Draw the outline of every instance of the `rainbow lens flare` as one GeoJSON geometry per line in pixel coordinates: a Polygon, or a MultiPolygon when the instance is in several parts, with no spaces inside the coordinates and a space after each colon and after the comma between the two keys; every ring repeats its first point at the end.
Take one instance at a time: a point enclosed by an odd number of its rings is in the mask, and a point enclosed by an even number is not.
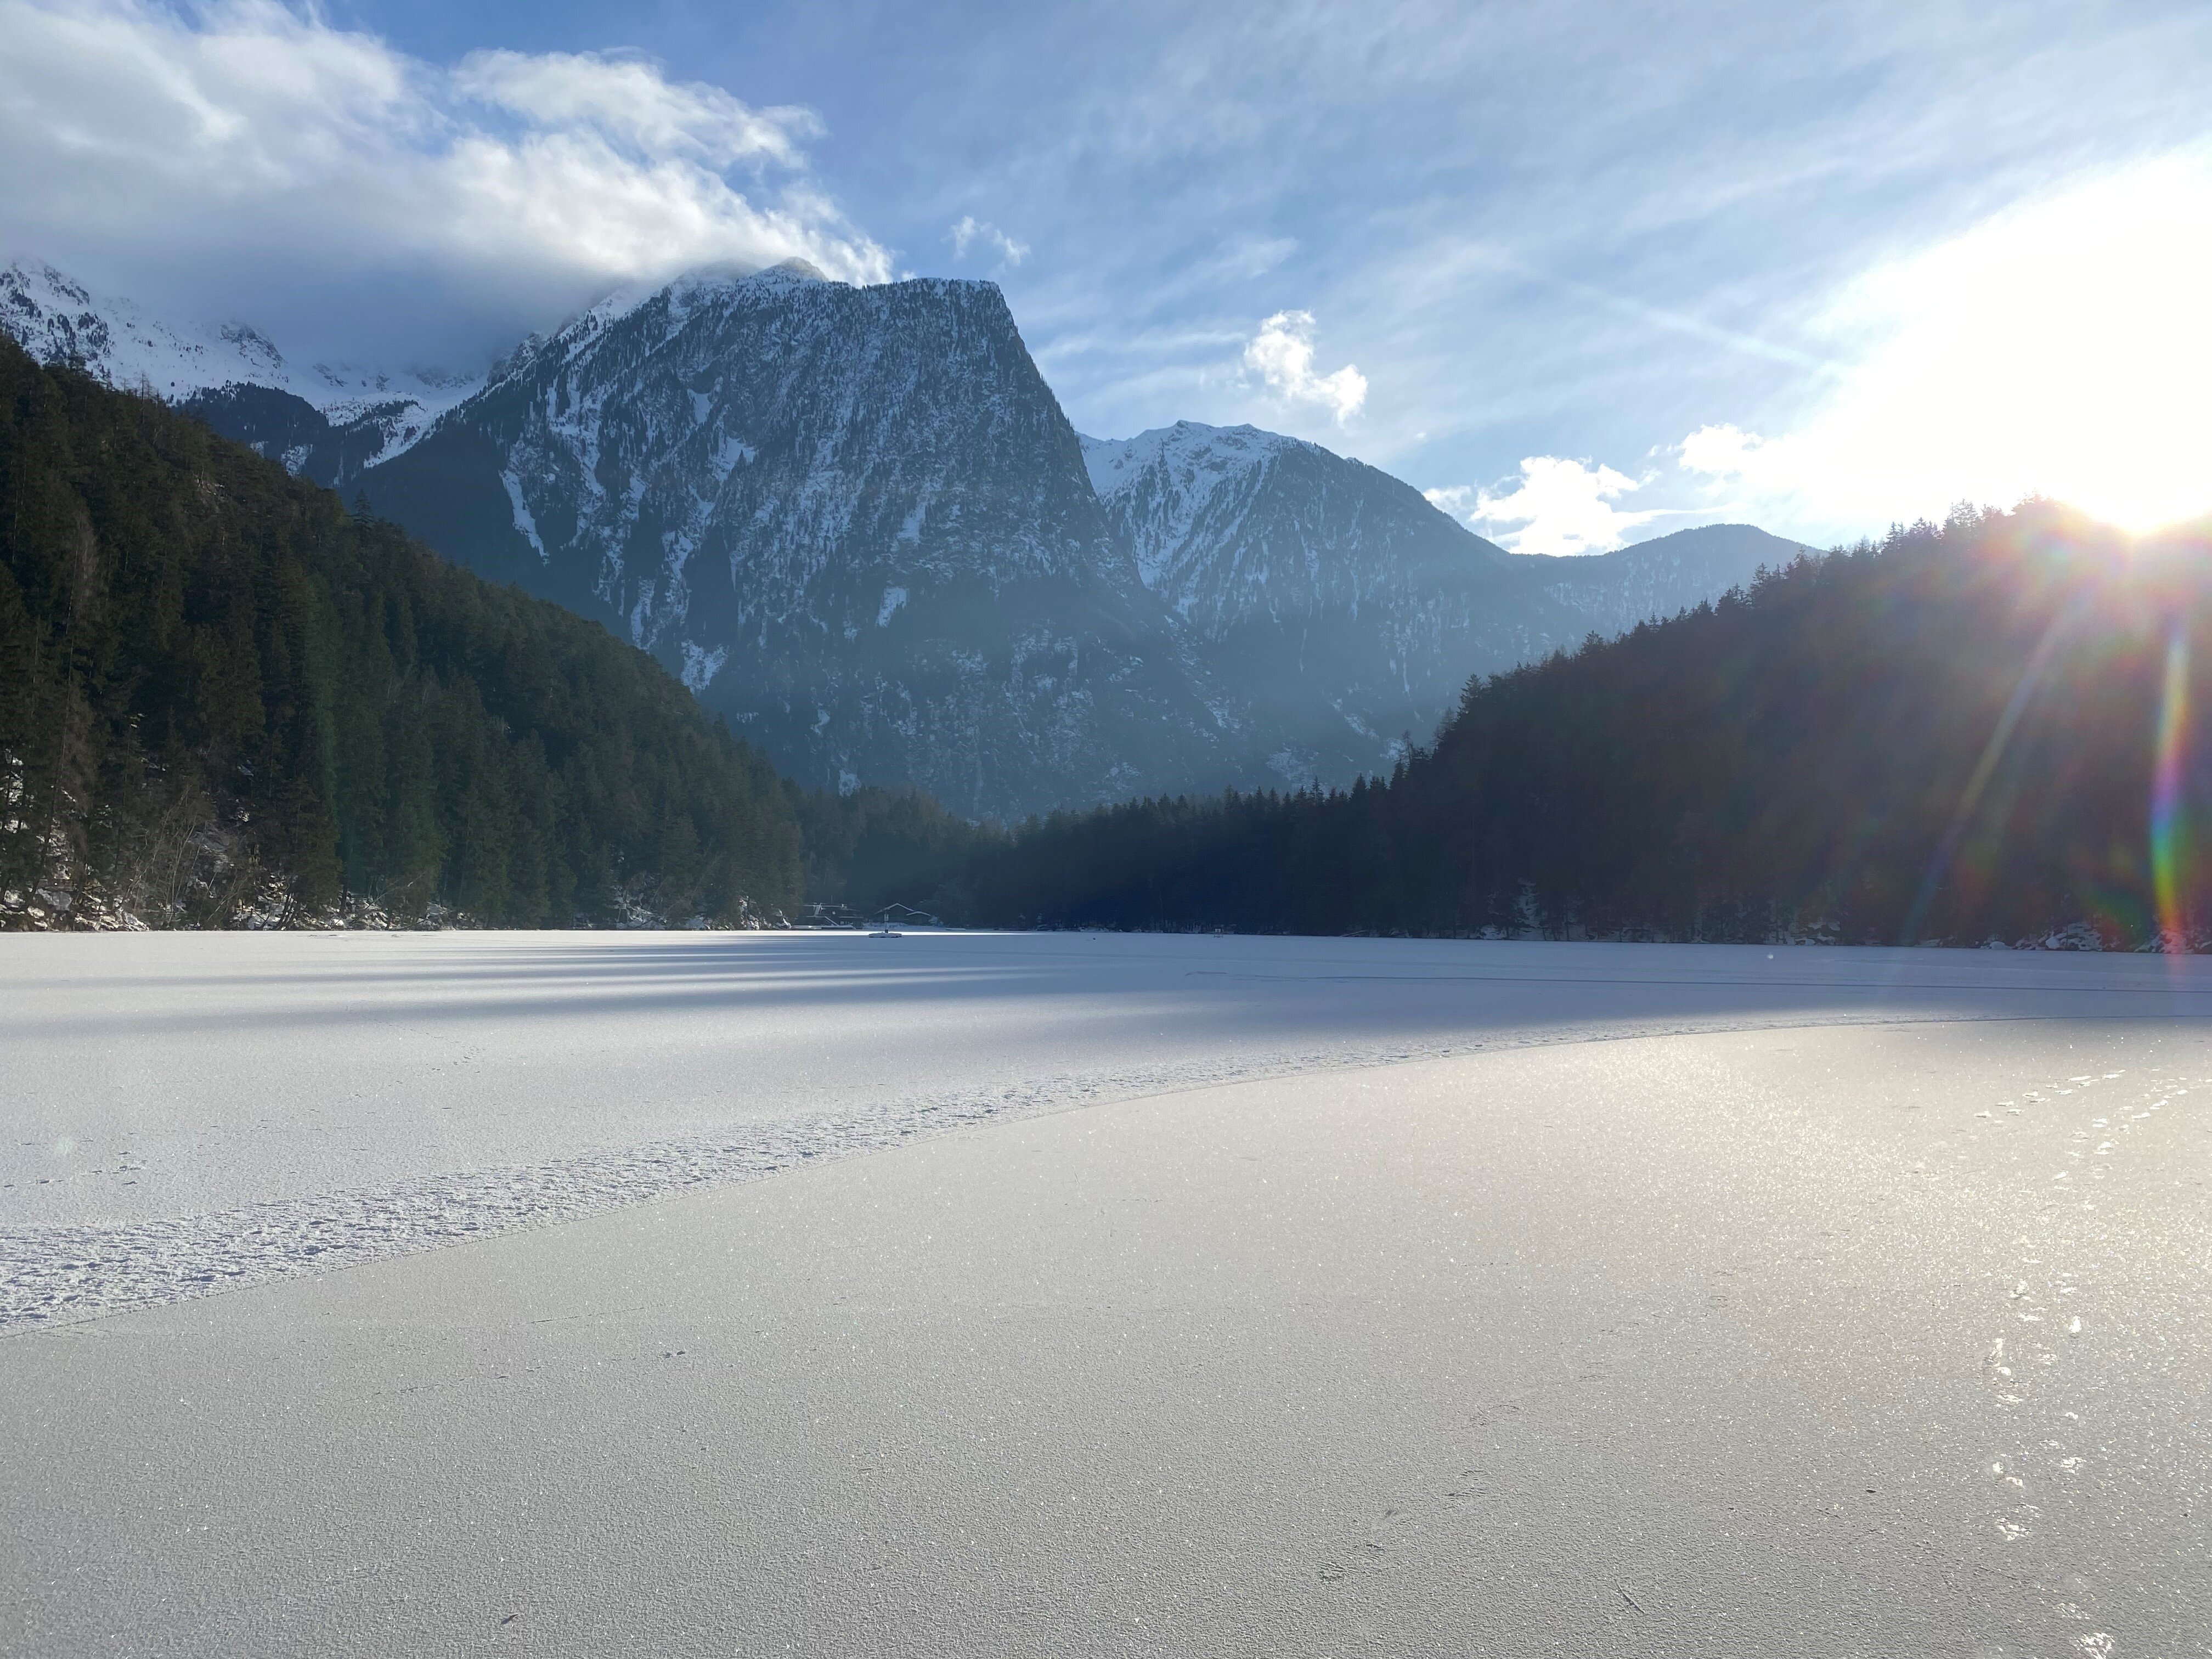
{"type": "Polygon", "coordinates": [[[2189,947],[2183,901],[2183,871],[2187,830],[2185,805],[2185,760],[2190,718],[2188,688],[2188,642],[2185,631],[2178,626],[2170,637],[2166,656],[2153,781],[2150,820],[2150,851],[2154,892],[2161,945],[2171,955],[2185,954],[2189,947]]]}

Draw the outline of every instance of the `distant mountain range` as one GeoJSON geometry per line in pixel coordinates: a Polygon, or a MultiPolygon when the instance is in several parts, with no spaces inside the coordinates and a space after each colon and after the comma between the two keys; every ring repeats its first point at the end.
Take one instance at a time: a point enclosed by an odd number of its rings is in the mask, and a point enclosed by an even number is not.
{"type": "Polygon", "coordinates": [[[368,465],[397,453],[422,435],[434,419],[483,385],[483,377],[429,368],[392,371],[328,362],[295,366],[261,332],[244,323],[207,324],[153,319],[129,300],[99,299],[52,267],[17,263],[0,270],[0,327],[42,363],[74,362],[114,386],[153,392],[232,435],[250,427],[258,434],[254,447],[295,473],[331,487],[351,481],[368,465]]]}
{"type": "Polygon", "coordinates": [[[589,615],[656,655],[787,772],[812,784],[917,784],[963,812],[1008,817],[1149,793],[1340,782],[1389,767],[1453,708],[1466,681],[1708,599],[1805,550],[1747,526],[1704,527],[1593,558],[1550,559],[1504,553],[1385,473],[1292,437],[1186,422],[1121,441],[1079,437],[1038,371],[995,284],[929,279],[854,289],[795,263],[762,272],[716,268],[606,298],[546,338],[531,338],[483,378],[292,365],[252,329],[154,323],[41,267],[0,272],[0,325],[42,360],[76,359],[114,384],[145,386],[304,477],[344,489],[464,564],[589,615]]]}

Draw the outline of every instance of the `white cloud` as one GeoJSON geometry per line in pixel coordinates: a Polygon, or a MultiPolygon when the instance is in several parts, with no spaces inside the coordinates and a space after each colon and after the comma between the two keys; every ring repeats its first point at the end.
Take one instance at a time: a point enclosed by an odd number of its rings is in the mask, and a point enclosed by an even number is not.
{"type": "Polygon", "coordinates": [[[1729,422],[1704,426],[1685,438],[1675,452],[1682,466],[1690,471],[1717,479],[1741,477],[1753,465],[1756,452],[1765,447],[1767,441],[1729,422]]]}
{"type": "Polygon", "coordinates": [[[1030,247],[988,222],[977,220],[972,216],[965,216],[948,231],[948,239],[953,242],[956,258],[964,258],[971,246],[978,242],[997,250],[1003,263],[1011,266],[1018,266],[1030,252],[1030,247]]]}
{"type": "Polygon", "coordinates": [[[882,280],[890,260],[810,182],[799,141],[818,130],[805,111],[751,108],[714,86],[678,82],[639,58],[480,52],[449,70],[405,56],[380,40],[264,0],[230,0],[180,15],[142,0],[0,0],[0,255],[160,273],[196,262],[275,293],[366,272],[400,275],[448,291],[540,306],[579,302],[600,288],[715,259],[765,264],[799,256],[846,280],[882,280]],[[742,191],[722,171],[742,162],[754,173],[742,191]]]}
{"type": "Polygon", "coordinates": [[[2007,506],[2032,492],[2054,496],[2129,527],[2145,528],[2212,510],[2212,308],[2205,300],[2205,271],[2212,267],[2212,153],[2200,149],[2106,175],[1989,219],[1955,239],[1875,269],[1844,288],[1821,319],[1848,363],[1802,414],[1765,437],[1726,423],[1698,428],[1676,447],[1682,468],[1760,515],[1839,533],[1942,512],[1960,499],[2007,506]]]}
{"type": "Polygon", "coordinates": [[[1454,486],[1424,492],[1431,503],[1475,526],[1499,531],[1498,540],[1513,552],[1544,555],[1573,555],[1606,551],[1622,545],[1628,532],[1665,514],[1669,509],[1621,510],[1612,504],[1614,498],[1635,491],[1650,480],[1634,480],[1608,466],[1564,457],[1525,457],[1517,479],[1502,491],[1454,486]]]}
{"type": "Polygon", "coordinates": [[[701,83],[671,83],[647,61],[600,54],[528,54],[502,50],[472,52],[453,71],[453,85],[462,96],[506,109],[542,126],[586,126],[651,155],[685,155],[717,170],[743,161],[770,161],[789,168],[803,165],[796,139],[820,134],[819,118],[804,108],[781,107],[755,112],[720,88],[701,83]]]}
{"type": "Polygon", "coordinates": [[[1314,404],[1328,410],[1338,424],[1341,425],[1364,406],[1369,383],[1354,365],[1347,364],[1328,374],[1316,374],[1313,368],[1316,318],[1306,311],[1283,311],[1265,319],[1258,333],[1243,347],[1243,367],[1259,374],[1270,391],[1286,402],[1314,404]]]}

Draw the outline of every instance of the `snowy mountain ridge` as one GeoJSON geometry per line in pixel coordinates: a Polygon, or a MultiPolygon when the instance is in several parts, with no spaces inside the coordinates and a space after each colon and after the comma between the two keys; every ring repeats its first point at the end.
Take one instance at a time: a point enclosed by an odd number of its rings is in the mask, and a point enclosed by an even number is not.
{"type": "Polygon", "coordinates": [[[51,266],[18,261],[0,270],[0,327],[41,362],[73,361],[106,384],[125,388],[149,387],[166,400],[183,404],[194,395],[238,384],[283,390],[301,398],[338,425],[400,402],[412,405],[418,428],[474,392],[483,378],[422,368],[398,370],[332,362],[295,366],[264,333],[242,321],[215,323],[154,317],[129,299],[99,296],[51,266]]]}
{"type": "Polygon", "coordinates": [[[1171,427],[1150,430],[1126,441],[1081,437],[1086,471],[1101,501],[1120,503],[1124,532],[1146,584],[1156,591],[1175,586],[1175,563],[1203,524],[1233,530],[1237,499],[1248,495],[1251,476],[1287,448],[1319,448],[1299,440],[1243,425],[1223,428],[1182,420],[1171,427]],[[1224,502],[1229,525],[1214,524],[1216,500],[1224,502]]]}
{"type": "Polygon", "coordinates": [[[1222,428],[1185,421],[1124,441],[1085,441],[1086,465],[1107,518],[1148,585],[1181,623],[1195,659],[1235,695],[1273,780],[1295,787],[1346,781],[1359,772],[1384,771],[1435,729],[1471,672],[1504,668],[1580,635],[1574,615],[1530,582],[1519,562],[1450,519],[1402,481],[1310,442],[1244,426],[1222,428]]]}
{"type": "Polygon", "coordinates": [[[726,264],[611,291],[465,386],[382,380],[380,402],[324,370],[298,371],[255,331],[161,325],[43,268],[15,267],[0,280],[0,318],[40,356],[159,391],[220,431],[404,524],[450,558],[586,613],[653,655],[788,773],[812,784],[914,783],[964,812],[1008,817],[1148,793],[1337,782],[1388,768],[1452,708],[1465,682],[1711,597],[1798,550],[1747,526],[1725,547],[1695,532],[1595,559],[1509,556],[1384,472],[1299,438],[1184,421],[1116,441],[1079,437],[1043,381],[995,284],[932,277],[856,289],[796,261],[764,270],[726,264]]]}
{"type": "Polygon", "coordinates": [[[1224,428],[1181,422],[1125,441],[1085,440],[1086,465],[1103,506],[1152,588],[1209,640],[1259,617],[1348,616],[1409,587],[1448,584],[1505,567],[1511,556],[1456,524],[1401,480],[1306,441],[1246,427],[1224,428]]]}
{"type": "Polygon", "coordinates": [[[1107,526],[1073,430],[1033,363],[995,284],[932,278],[859,288],[787,267],[696,270],[653,289],[612,294],[514,360],[411,449],[362,475],[370,505],[474,568],[595,616],[660,660],[787,770],[812,783],[915,782],[963,811],[1009,817],[1140,791],[1190,788],[1222,774],[1233,702],[1201,685],[1166,616],[1107,526]]]}
{"type": "Polygon", "coordinates": [[[576,342],[599,332],[657,300],[665,302],[671,320],[678,325],[702,298],[741,282],[768,289],[784,283],[825,283],[832,280],[807,261],[793,258],[769,268],[737,261],[711,263],[688,269],[672,279],[620,283],[556,326],[550,334],[532,332],[494,362],[489,373],[471,392],[495,385],[524,369],[539,354],[558,343],[561,349],[573,349],[576,342]]]}
{"type": "Polygon", "coordinates": [[[40,362],[73,362],[110,386],[147,391],[194,414],[293,471],[332,488],[348,484],[368,465],[401,453],[420,440],[442,413],[463,402],[483,384],[483,377],[425,368],[395,369],[334,362],[295,365],[262,331],[243,322],[210,323],[154,316],[131,300],[96,295],[51,265],[18,261],[0,270],[0,327],[40,362]]]}

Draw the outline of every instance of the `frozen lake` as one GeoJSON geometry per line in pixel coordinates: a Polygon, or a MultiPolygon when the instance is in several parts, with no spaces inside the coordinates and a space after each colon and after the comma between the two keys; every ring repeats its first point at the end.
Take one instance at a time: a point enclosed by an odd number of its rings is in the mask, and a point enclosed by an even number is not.
{"type": "Polygon", "coordinates": [[[491,933],[0,935],[1,1225],[131,1223],[345,1192],[390,1190],[421,1178],[618,1157],[638,1147],[799,1140],[826,1152],[885,1118],[912,1130],[947,1112],[1006,1114],[1288,1072],[1531,1042],[1866,1020],[2212,1014],[2212,963],[2079,955],[1091,934],[491,933]]]}
{"type": "Polygon", "coordinates": [[[1091,935],[451,935],[0,937],[0,1376],[12,1404],[0,1453],[0,1646],[23,1651],[1289,1652],[2164,1653],[2204,1645],[2212,1455],[2201,1405],[2212,1380],[2212,964],[2136,957],[1091,935]]]}

